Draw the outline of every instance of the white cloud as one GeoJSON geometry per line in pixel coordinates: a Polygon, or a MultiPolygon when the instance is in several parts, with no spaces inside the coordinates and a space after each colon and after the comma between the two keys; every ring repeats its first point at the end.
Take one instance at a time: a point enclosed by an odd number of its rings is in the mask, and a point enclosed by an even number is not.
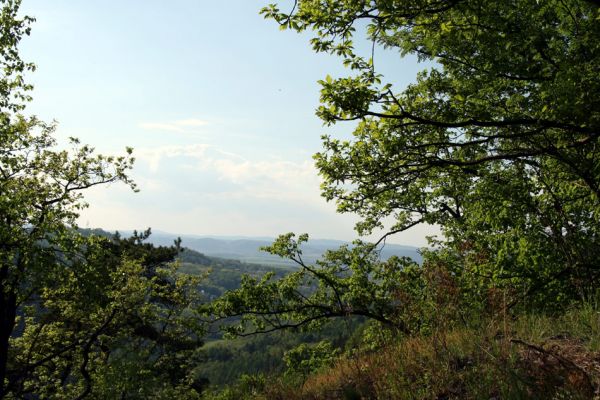
{"type": "Polygon", "coordinates": [[[186,127],[195,127],[204,126],[208,124],[208,121],[199,119],[195,119],[191,118],[192,119],[187,119],[179,120],[174,122],[173,125],[177,126],[186,127]]]}
{"type": "Polygon", "coordinates": [[[280,183],[291,182],[304,179],[316,174],[311,162],[307,161],[301,163],[297,163],[282,161],[262,161],[254,162],[246,160],[217,159],[212,161],[212,167],[219,172],[221,178],[239,184],[246,182],[254,182],[259,179],[266,179],[280,183]]]}
{"type": "MultiPolygon", "coordinates": [[[[80,221],[83,226],[100,226],[113,229],[138,229],[148,226],[177,233],[274,236],[286,231],[309,232],[314,237],[325,237],[351,240],[355,237],[352,228],[357,219],[356,215],[348,214],[340,215],[335,212],[335,204],[326,202],[319,194],[320,179],[311,159],[293,162],[275,158],[252,160],[207,144],[199,143],[191,145],[174,145],[136,149],[135,154],[140,161],[134,177],[142,191],[134,194],[122,184],[108,191],[104,189],[90,190],[86,195],[93,207],[83,212],[80,221]]],[[[437,233],[439,229],[424,225],[390,238],[389,242],[419,245],[425,245],[424,235],[437,233]]],[[[375,241],[379,237],[375,234],[369,238],[375,241]]]]}
{"type": "Polygon", "coordinates": [[[161,160],[165,158],[172,158],[184,156],[199,159],[201,159],[206,151],[211,145],[206,144],[192,144],[194,145],[183,146],[173,145],[151,148],[144,148],[136,149],[134,154],[136,158],[146,162],[148,165],[151,172],[156,172],[158,171],[161,160]]]}
{"type": "MultiPolygon", "coordinates": [[[[225,198],[243,198],[268,199],[282,201],[317,203],[324,203],[319,194],[319,178],[312,161],[292,162],[278,159],[262,160],[258,161],[247,159],[240,155],[221,150],[208,144],[196,144],[192,145],[173,145],[151,148],[136,149],[135,156],[147,164],[149,169],[154,175],[164,168],[172,168],[176,159],[184,160],[185,175],[196,174],[200,176],[213,177],[213,187],[203,187],[203,197],[221,196],[225,198]],[[222,186],[217,182],[223,182],[222,186]]],[[[182,167],[182,162],[178,162],[178,168],[182,167]]]]}
{"type": "Polygon", "coordinates": [[[222,195],[240,198],[250,198],[266,200],[272,200],[297,204],[310,205],[320,208],[326,204],[319,194],[319,185],[320,181],[316,170],[311,161],[306,161],[299,163],[275,160],[265,161],[258,161],[222,159],[215,159],[207,166],[218,174],[220,180],[234,183],[237,188],[235,193],[228,193],[222,195]]]}
{"type": "Polygon", "coordinates": [[[165,123],[140,123],[139,126],[140,127],[147,130],[160,130],[165,131],[180,132],[184,132],[185,130],[179,126],[173,124],[165,123]]]}
{"type": "Polygon", "coordinates": [[[192,118],[168,122],[143,122],[138,124],[139,127],[146,130],[155,130],[184,133],[190,132],[190,128],[196,128],[208,125],[208,121],[200,119],[192,118]]]}

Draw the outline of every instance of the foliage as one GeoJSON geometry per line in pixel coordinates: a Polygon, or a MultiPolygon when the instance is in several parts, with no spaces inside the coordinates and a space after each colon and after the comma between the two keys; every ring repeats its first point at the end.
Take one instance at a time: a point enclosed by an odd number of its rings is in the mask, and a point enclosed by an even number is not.
{"type": "Polygon", "coordinates": [[[299,265],[300,269],[290,273],[280,279],[273,279],[273,274],[267,274],[260,278],[245,276],[239,289],[228,291],[206,307],[204,311],[213,316],[213,322],[224,321],[223,329],[231,335],[244,336],[287,328],[314,328],[327,319],[356,316],[370,318],[399,332],[407,333],[411,329],[402,308],[405,304],[399,304],[398,299],[406,293],[419,293],[422,286],[422,272],[416,263],[406,258],[393,257],[381,262],[373,251],[373,245],[357,242],[352,248],[345,246],[328,252],[314,265],[306,264],[302,258],[301,244],[309,239],[305,234],[296,239],[292,233],[279,237],[267,251],[291,259],[299,265]]]}
{"type": "Polygon", "coordinates": [[[4,113],[18,111],[24,108],[23,102],[31,99],[27,92],[32,89],[32,86],[24,82],[24,73],[35,70],[35,65],[31,63],[23,61],[18,54],[18,45],[22,37],[30,34],[30,24],[35,20],[27,15],[19,19],[18,13],[21,0],[3,0],[1,4],[0,17],[0,47],[2,50],[0,58],[0,68],[3,73],[0,79],[0,111],[4,113]]]}
{"type": "Polygon", "coordinates": [[[0,4],[0,64],[3,72],[0,78],[0,398],[138,398],[195,396],[197,388],[187,375],[186,364],[193,361],[189,354],[198,344],[201,327],[191,316],[198,297],[196,280],[176,273],[176,265],[170,263],[179,251],[178,247],[156,248],[143,242],[149,231],[129,239],[83,236],[75,228],[79,211],[87,206],[82,193],[91,187],[121,181],[136,191],[136,186],[127,175],[133,164],[132,149],[118,157],[97,155],[92,148],[71,137],[68,150],[59,148],[53,136],[55,125],[22,115],[31,85],[25,84],[23,75],[35,67],[19,58],[18,45],[23,36],[29,34],[32,17],[18,18],[20,0],[3,0],[0,4]]]}
{"type": "Polygon", "coordinates": [[[480,311],[501,292],[504,310],[525,302],[543,307],[558,300],[563,306],[597,289],[600,252],[600,114],[598,73],[600,69],[600,10],[595,4],[572,0],[476,2],[472,1],[296,1],[290,13],[280,11],[275,4],[262,10],[266,17],[274,19],[284,28],[314,31],[313,50],[338,55],[353,72],[352,77],[322,80],[320,116],[327,124],[357,119],[353,141],[324,137],[324,150],[314,157],[323,179],[323,197],[337,202],[339,212],[354,212],[362,218],[356,226],[358,234],[370,234],[391,218],[394,223],[375,245],[361,242],[329,252],[313,265],[303,262],[301,247],[307,236],[282,235],[267,251],[296,262],[301,269],[280,280],[246,278],[240,289],[225,294],[210,310],[217,320],[240,316],[239,323],[225,327],[230,334],[244,335],[284,328],[316,326],[323,319],[356,315],[366,317],[405,334],[418,332],[432,322],[427,316],[438,312],[443,285],[437,289],[433,275],[440,271],[458,294],[457,310],[480,311]],[[435,243],[439,248],[426,251],[423,268],[405,259],[379,260],[377,246],[390,235],[421,223],[438,224],[446,239],[435,243]],[[434,62],[433,67],[418,74],[416,82],[399,92],[375,70],[374,51],[377,46],[434,62]],[[374,48],[367,57],[360,55],[352,43],[362,28],[374,48]]]}
{"type": "Polygon", "coordinates": [[[350,399],[367,398],[422,399],[426,398],[465,399],[499,398],[510,399],[592,399],[600,386],[600,375],[596,369],[599,316],[595,305],[587,303],[581,307],[573,308],[557,317],[539,314],[522,316],[515,320],[487,319],[479,327],[451,329],[441,326],[433,334],[391,339],[380,352],[367,351],[338,359],[334,367],[323,369],[310,375],[306,381],[301,383],[281,379],[275,380],[265,388],[264,394],[253,398],[284,399],[350,399]]]}
{"type": "Polygon", "coordinates": [[[90,237],[86,242],[79,260],[70,260],[64,267],[48,270],[47,281],[34,300],[26,303],[21,321],[24,330],[11,341],[11,351],[15,356],[10,365],[9,389],[19,396],[28,393],[55,398],[69,398],[90,396],[96,398],[146,398],[160,395],[166,390],[176,390],[180,397],[191,388],[188,374],[194,350],[199,346],[202,329],[192,317],[188,308],[198,301],[197,279],[175,274],[176,266],[169,264],[178,252],[177,248],[154,247],[143,243],[149,232],[126,239],[90,237]]]}
{"type": "Polygon", "coordinates": [[[303,382],[308,375],[317,371],[322,368],[332,366],[337,358],[338,353],[328,341],[322,341],[316,344],[310,345],[303,343],[295,348],[288,351],[284,354],[284,358],[287,368],[285,374],[289,376],[300,375],[303,382]]]}
{"type": "Polygon", "coordinates": [[[214,299],[220,296],[227,291],[239,288],[244,274],[257,278],[261,277],[268,273],[270,273],[277,277],[283,277],[290,270],[287,268],[281,268],[258,264],[242,262],[237,260],[227,259],[207,256],[185,247],[177,258],[181,263],[181,271],[190,274],[204,276],[200,289],[205,293],[208,299],[214,299]]]}
{"type": "Polygon", "coordinates": [[[336,79],[329,77],[322,81],[321,106],[316,113],[328,124],[357,119],[353,141],[324,137],[324,150],[314,157],[323,178],[323,196],[337,202],[339,212],[353,212],[361,217],[356,230],[363,235],[383,226],[388,217],[394,220],[389,233],[402,231],[422,222],[440,225],[447,240],[442,245],[460,265],[460,269],[486,285],[512,287],[514,303],[537,294],[539,302],[579,298],[597,286],[600,202],[600,82],[597,78],[600,68],[600,9],[596,3],[577,0],[511,1],[488,2],[447,0],[389,1],[299,0],[289,14],[272,5],[262,10],[266,17],[275,19],[283,28],[314,31],[313,50],[338,55],[353,72],[353,76],[336,79]],[[432,67],[418,74],[416,82],[399,91],[376,70],[375,49],[382,48],[433,62],[432,67]],[[374,51],[362,56],[353,44],[363,30],[374,51]]]}
{"type": "MultiPolygon", "coordinates": [[[[505,315],[516,306],[563,307],[594,292],[598,286],[600,191],[600,80],[600,8],[593,2],[565,0],[479,2],[470,0],[398,1],[297,0],[289,13],[272,4],[263,10],[265,17],[274,19],[282,28],[313,32],[313,50],[338,55],[351,70],[350,77],[326,77],[321,83],[321,105],[316,112],[326,124],[356,120],[352,140],[323,137],[324,150],[314,156],[323,180],[322,195],[337,204],[338,211],[355,213],[361,218],[355,229],[361,236],[384,228],[387,233],[375,244],[360,242],[329,252],[315,264],[303,261],[301,247],[308,236],[281,235],[266,251],[294,261],[300,268],[282,279],[245,277],[240,288],[224,294],[206,310],[231,335],[244,336],[287,328],[314,328],[326,319],[359,316],[372,320],[363,333],[367,339],[378,336],[379,347],[396,334],[412,335],[425,334],[431,349],[414,349],[417,366],[408,363],[392,373],[417,382],[391,381],[398,386],[377,394],[388,396],[398,388],[408,397],[450,397],[454,386],[473,384],[477,396],[528,397],[532,388],[513,376],[495,386],[490,384],[501,368],[526,371],[539,360],[523,360],[492,342],[478,344],[499,363],[465,375],[449,368],[447,376],[427,375],[436,371],[436,363],[449,364],[457,362],[449,349],[438,347],[438,326],[475,326],[495,314],[505,315]],[[422,223],[440,225],[444,239],[432,241],[433,249],[424,250],[423,266],[399,257],[384,261],[378,257],[379,246],[389,236],[422,223]],[[418,75],[415,83],[399,91],[376,70],[375,50],[412,55],[432,66],[418,75]],[[365,57],[353,44],[362,31],[372,48],[365,57]]],[[[559,395],[552,382],[538,390],[545,395],[559,395]]],[[[547,379],[526,374],[525,380],[547,379]]],[[[469,357],[483,356],[476,348],[469,357]]],[[[350,388],[360,397],[362,387],[350,388]]]]}
{"type": "Polygon", "coordinates": [[[255,374],[253,375],[243,374],[240,378],[238,382],[227,387],[223,390],[219,392],[205,392],[203,399],[218,400],[243,400],[256,398],[256,396],[263,392],[266,384],[266,377],[262,374],[255,374]]]}
{"type": "Polygon", "coordinates": [[[280,376],[285,370],[284,354],[302,344],[313,345],[324,341],[329,342],[336,353],[345,348],[358,347],[358,341],[350,341],[351,337],[364,322],[358,319],[348,321],[335,321],[324,326],[319,331],[301,332],[292,330],[288,331],[282,330],[270,333],[240,338],[210,340],[211,335],[207,334],[206,344],[196,354],[201,361],[194,369],[194,376],[197,380],[206,379],[215,391],[221,390],[225,387],[229,387],[244,375],[262,374],[269,377],[280,376]]]}

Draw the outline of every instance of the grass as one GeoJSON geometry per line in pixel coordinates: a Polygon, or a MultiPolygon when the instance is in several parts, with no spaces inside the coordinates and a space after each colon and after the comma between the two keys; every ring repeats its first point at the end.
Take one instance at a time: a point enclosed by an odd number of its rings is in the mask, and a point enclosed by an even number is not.
{"type": "Polygon", "coordinates": [[[542,400],[585,399],[600,399],[600,315],[596,304],[586,304],[557,316],[529,314],[507,322],[506,318],[491,319],[477,328],[436,329],[431,335],[395,339],[379,350],[340,358],[335,366],[312,375],[300,384],[282,379],[271,379],[262,394],[249,396],[249,398],[276,399],[478,399],[538,399],[542,400]]]}

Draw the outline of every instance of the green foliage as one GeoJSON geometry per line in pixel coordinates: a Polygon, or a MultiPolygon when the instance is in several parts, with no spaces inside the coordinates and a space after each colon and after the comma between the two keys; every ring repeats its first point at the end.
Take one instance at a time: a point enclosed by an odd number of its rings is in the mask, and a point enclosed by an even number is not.
{"type": "Polygon", "coordinates": [[[253,395],[256,394],[264,389],[266,381],[264,375],[261,374],[257,375],[243,375],[240,379],[240,384],[241,388],[244,392],[249,393],[253,395]]]}
{"type": "Polygon", "coordinates": [[[131,148],[119,157],[97,155],[92,148],[71,137],[68,150],[59,148],[53,137],[55,126],[21,114],[31,86],[23,82],[23,74],[34,66],[21,60],[17,48],[21,38],[29,33],[30,17],[18,18],[20,0],[5,0],[0,3],[0,65],[2,69],[0,80],[0,398],[174,398],[196,397],[199,388],[188,375],[187,369],[203,330],[197,319],[191,317],[198,302],[197,279],[176,273],[177,265],[171,262],[179,251],[178,244],[171,248],[156,248],[143,242],[150,232],[135,235],[129,239],[83,236],[76,230],[76,222],[80,210],[87,206],[82,193],[91,187],[120,181],[137,190],[128,175],[134,161],[131,148]]]}
{"type": "Polygon", "coordinates": [[[236,260],[208,257],[194,251],[185,248],[177,259],[182,261],[182,266],[181,270],[187,273],[192,274],[204,275],[205,277],[200,287],[207,295],[211,299],[218,297],[227,291],[239,288],[244,274],[257,278],[261,277],[268,273],[278,277],[282,277],[290,270],[257,264],[241,262],[236,260]]]}
{"type": "Polygon", "coordinates": [[[206,379],[215,390],[222,390],[236,382],[244,375],[263,374],[271,378],[279,376],[285,372],[284,354],[302,344],[309,345],[315,345],[324,341],[330,343],[335,352],[359,346],[356,342],[349,339],[364,322],[360,319],[332,321],[317,331],[304,332],[294,331],[279,331],[247,337],[231,339],[210,340],[196,353],[201,361],[194,369],[194,376],[198,379],[206,379]]]}
{"type": "Polygon", "coordinates": [[[425,252],[425,264],[445,267],[473,303],[484,304],[490,290],[503,290],[508,307],[527,304],[543,307],[582,299],[598,288],[600,221],[600,82],[597,78],[600,70],[600,9],[596,3],[576,0],[512,1],[384,1],[362,2],[339,0],[314,1],[298,0],[290,12],[280,10],[276,4],[263,9],[263,14],[285,28],[313,31],[313,50],[337,55],[352,71],[351,77],[334,78],[327,76],[321,83],[321,105],[317,113],[327,125],[349,120],[358,121],[351,140],[323,137],[324,150],[314,156],[323,180],[322,193],[327,200],[335,201],[340,212],[353,212],[362,219],[356,226],[358,234],[368,234],[381,227],[391,234],[425,223],[441,226],[445,240],[436,242],[437,250],[425,252]],[[362,32],[373,46],[431,62],[432,67],[419,73],[414,83],[403,89],[397,89],[375,69],[374,50],[365,56],[353,47],[362,32]]]}
{"type": "Polygon", "coordinates": [[[229,386],[220,392],[213,392],[215,393],[208,392],[202,397],[203,399],[218,400],[228,400],[253,399],[264,390],[266,383],[266,379],[264,375],[260,374],[251,375],[243,374],[237,383],[229,386]]]}
{"type": "Polygon", "coordinates": [[[352,247],[346,246],[326,253],[323,258],[314,265],[305,263],[302,258],[301,244],[309,238],[303,234],[296,240],[293,234],[281,235],[267,251],[293,260],[301,268],[279,279],[274,279],[272,274],[267,274],[260,278],[245,276],[239,289],[229,291],[206,307],[204,311],[213,317],[213,321],[224,321],[223,329],[231,335],[243,336],[260,332],[264,333],[284,328],[316,328],[326,319],[356,316],[370,318],[396,331],[407,333],[410,329],[402,307],[397,300],[402,293],[420,292],[422,272],[417,264],[406,258],[393,257],[385,261],[380,261],[371,244],[356,242],[352,247]]]}
{"type": "MultiPolygon", "coordinates": [[[[337,204],[338,211],[354,213],[361,217],[355,228],[361,236],[384,228],[387,233],[375,245],[359,241],[326,254],[314,264],[302,259],[302,246],[308,236],[281,235],[266,251],[295,262],[300,269],[278,280],[271,275],[244,278],[240,288],[224,294],[204,310],[230,335],[244,336],[288,328],[310,329],[321,326],[324,320],[358,315],[371,321],[361,333],[368,349],[384,348],[397,336],[430,335],[434,352],[397,373],[409,380],[419,364],[430,364],[422,373],[435,373],[436,363],[452,363],[455,357],[447,348],[438,349],[439,327],[480,327],[482,321],[517,310],[562,309],[598,290],[600,248],[600,89],[598,75],[600,68],[600,8],[590,2],[566,0],[480,2],[476,1],[391,1],[298,0],[290,12],[282,12],[273,4],[262,11],[286,29],[313,30],[313,50],[337,55],[351,71],[350,77],[335,78],[328,76],[321,82],[321,106],[316,112],[327,125],[350,120],[358,121],[351,140],[323,137],[324,150],[314,156],[322,178],[322,195],[337,204]],[[363,30],[371,45],[433,62],[407,88],[398,90],[375,69],[374,51],[365,57],[352,44],[363,30]],[[423,251],[424,261],[421,266],[407,259],[380,260],[378,250],[387,237],[421,223],[436,224],[442,228],[443,240],[431,240],[434,247],[423,251]]],[[[445,376],[422,375],[407,383],[407,398],[444,396],[442,385],[473,385],[474,398],[496,395],[486,391],[498,370],[496,366],[464,375],[448,370],[445,376]]],[[[305,375],[313,368],[309,346],[287,353],[292,369],[305,375]]],[[[528,396],[531,387],[510,374],[495,391],[509,397],[528,396]]],[[[491,343],[481,343],[488,355],[501,356],[500,368],[519,369],[518,358],[491,343]]],[[[352,387],[354,394],[362,393],[361,387],[352,387]]],[[[396,381],[396,389],[403,388],[404,382],[396,381]]]]}
{"type": "Polygon", "coordinates": [[[201,344],[203,329],[190,311],[200,301],[196,278],[176,273],[177,265],[170,263],[178,252],[178,248],[155,248],[142,242],[150,232],[127,239],[89,237],[82,249],[71,248],[71,253],[78,253],[77,258],[66,259],[60,253],[60,266],[45,269],[44,283],[24,305],[17,323],[21,330],[10,341],[8,392],[18,396],[28,393],[54,398],[69,398],[90,396],[94,398],[148,398],[152,396],[169,398],[161,393],[175,390],[181,396],[194,394],[193,381],[189,373],[194,364],[193,353],[201,344]]]}
{"type": "Polygon", "coordinates": [[[22,37],[30,34],[30,24],[35,20],[28,16],[17,18],[21,0],[3,0],[0,4],[0,49],[2,49],[0,59],[0,70],[2,70],[2,74],[0,78],[0,112],[13,112],[24,109],[23,102],[31,99],[26,92],[32,89],[31,85],[24,82],[24,73],[35,70],[35,65],[31,63],[23,61],[18,54],[18,45],[22,37]]]}
{"type": "Polygon", "coordinates": [[[285,374],[288,376],[300,375],[304,381],[308,375],[317,371],[322,368],[332,366],[334,363],[339,353],[328,341],[322,341],[316,344],[310,345],[303,343],[297,347],[286,352],[283,358],[287,367],[285,374]]]}

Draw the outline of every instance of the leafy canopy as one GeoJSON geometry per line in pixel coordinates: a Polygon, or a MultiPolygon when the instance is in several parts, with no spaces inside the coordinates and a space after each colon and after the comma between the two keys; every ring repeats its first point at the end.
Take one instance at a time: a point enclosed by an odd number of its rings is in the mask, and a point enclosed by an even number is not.
{"type": "Polygon", "coordinates": [[[337,55],[350,70],[349,76],[321,80],[321,104],[316,113],[327,124],[356,121],[351,141],[323,136],[323,150],[314,156],[322,178],[322,194],[328,201],[335,201],[339,212],[355,213],[361,218],[355,229],[361,236],[385,228],[385,237],[423,223],[440,225],[444,238],[433,242],[437,250],[425,252],[424,266],[418,267],[405,260],[378,260],[375,245],[359,242],[352,247],[332,252],[314,266],[302,263],[300,244],[306,237],[281,236],[268,251],[299,261],[300,271],[283,280],[248,281],[243,288],[223,298],[221,312],[244,315],[254,325],[238,325],[239,334],[291,326],[305,326],[323,318],[354,314],[366,316],[407,333],[428,325],[427,304],[446,304],[430,291],[439,283],[441,294],[459,286],[456,302],[477,301],[481,310],[491,289],[503,289],[508,304],[564,305],[598,289],[600,242],[600,9],[597,2],[577,0],[505,0],[484,2],[472,0],[296,0],[290,9],[281,10],[275,3],[262,10],[265,17],[275,20],[283,29],[313,32],[313,50],[337,55]],[[396,88],[376,69],[378,51],[395,52],[400,57],[411,54],[428,65],[407,88],[396,88]],[[374,49],[363,55],[354,42],[363,39],[374,49]]]}
{"type": "Polygon", "coordinates": [[[296,1],[291,13],[281,12],[275,4],[263,10],[264,16],[275,19],[282,27],[315,32],[311,42],[315,51],[338,54],[354,73],[349,77],[323,79],[319,115],[327,125],[349,120],[359,121],[352,141],[323,137],[324,150],[314,157],[323,178],[323,197],[337,202],[339,212],[355,212],[362,218],[356,229],[361,234],[370,233],[390,216],[394,222],[389,232],[403,231],[421,222],[441,225],[449,247],[461,256],[460,263],[493,280],[518,282],[519,290],[528,293],[553,284],[564,295],[580,295],[596,283],[600,203],[600,80],[600,8],[594,2],[553,0],[480,2],[466,0],[376,1],[323,1],[296,1]],[[433,62],[434,66],[421,72],[406,89],[395,89],[375,68],[374,52],[364,57],[356,52],[353,42],[362,31],[373,46],[433,62]]]}
{"type": "Polygon", "coordinates": [[[202,327],[196,323],[189,308],[195,306],[198,299],[196,280],[176,273],[176,267],[170,263],[178,252],[178,247],[157,249],[142,243],[149,233],[136,236],[132,239],[85,237],[77,231],[76,223],[80,210],[87,206],[82,194],[89,188],[121,181],[136,191],[135,183],[127,176],[134,162],[130,148],[121,156],[102,156],[73,137],[67,149],[58,147],[53,135],[56,126],[22,115],[32,86],[24,82],[24,75],[35,67],[20,58],[18,48],[19,41],[29,33],[32,18],[19,16],[20,0],[1,0],[0,5],[0,178],[0,398],[148,398],[152,395],[165,398],[198,397],[197,389],[186,368],[202,333],[202,327]]]}

